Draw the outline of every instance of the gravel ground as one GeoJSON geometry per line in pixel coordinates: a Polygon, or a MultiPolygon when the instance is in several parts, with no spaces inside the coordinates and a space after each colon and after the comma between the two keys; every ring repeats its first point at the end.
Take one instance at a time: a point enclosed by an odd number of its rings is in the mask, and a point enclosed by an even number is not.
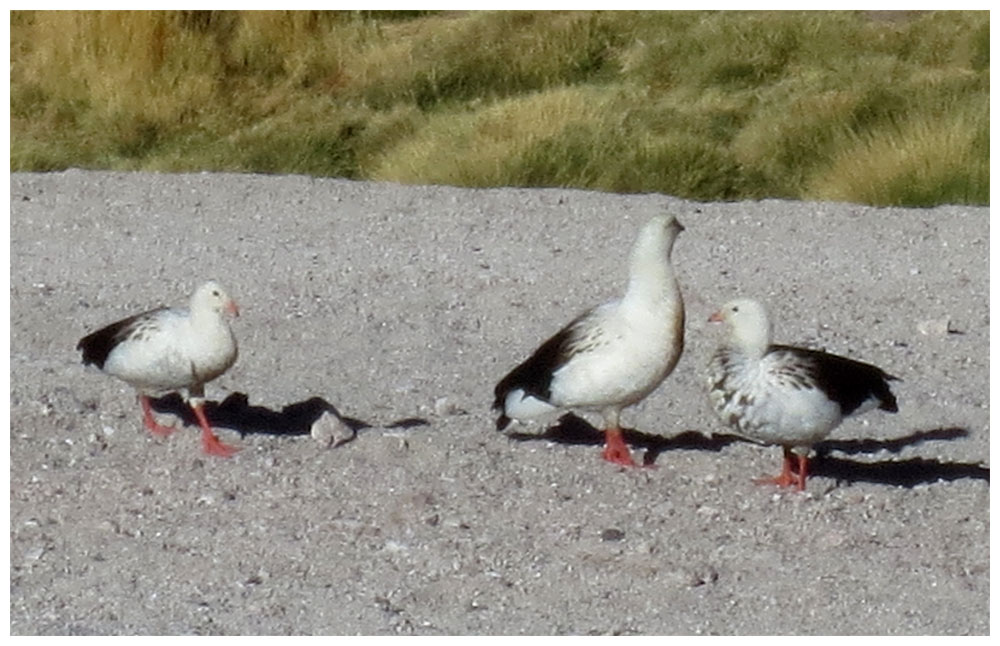
{"type": "MultiPolygon", "coordinates": [[[[660,195],[620,195],[570,190],[467,190],[290,177],[212,174],[168,175],[71,171],[11,177],[10,626],[12,634],[529,634],[984,634],[989,632],[989,325],[987,208],[877,209],[857,205],[776,201],[697,204],[660,195]],[[497,433],[489,410],[494,382],[579,311],[621,292],[626,256],[641,223],[668,208],[687,226],[673,252],[687,306],[687,348],[674,374],[649,398],[622,416],[634,451],[657,468],[626,470],[601,461],[597,418],[587,415],[497,433]],[[721,332],[705,318],[735,295],[757,297],[771,306],[777,341],[814,346],[874,363],[897,375],[898,415],[873,412],[844,423],[819,450],[805,494],[756,485],[750,479],[780,468],[780,451],[728,436],[708,408],[702,382],[706,361],[721,332]],[[243,308],[235,328],[242,352],[235,367],[207,388],[220,438],[243,449],[231,460],[202,456],[196,425],[163,440],[146,433],[130,387],[81,365],[74,344],[89,330],[157,304],[184,304],[193,287],[206,278],[220,279],[243,308]]],[[[173,398],[157,403],[166,416],[184,410],[173,398]]]]}

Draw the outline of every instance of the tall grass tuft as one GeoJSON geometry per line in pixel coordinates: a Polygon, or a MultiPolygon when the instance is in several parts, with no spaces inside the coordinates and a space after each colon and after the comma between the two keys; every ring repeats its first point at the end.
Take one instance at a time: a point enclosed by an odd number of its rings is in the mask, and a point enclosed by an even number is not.
{"type": "Polygon", "coordinates": [[[853,138],[853,145],[841,148],[833,157],[828,167],[815,173],[804,190],[804,197],[815,199],[857,202],[883,206],[930,206],[946,203],[989,204],[989,111],[956,106],[956,111],[946,119],[935,119],[924,116],[894,124],[877,136],[870,133],[853,138]]]}
{"type": "Polygon", "coordinates": [[[585,81],[604,70],[617,35],[601,12],[514,12],[472,13],[460,19],[450,16],[427,18],[417,25],[389,25],[383,30],[388,42],[357,58],[347,72],[356,82],[346,93],[378,109],[402,102],[413,104],[425,111],[471,101],[487,101],[585,81]]]}

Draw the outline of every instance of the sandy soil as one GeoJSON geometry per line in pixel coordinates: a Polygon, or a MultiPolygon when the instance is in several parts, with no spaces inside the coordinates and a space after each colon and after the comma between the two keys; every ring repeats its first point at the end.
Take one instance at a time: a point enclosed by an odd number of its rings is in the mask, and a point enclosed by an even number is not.
{"type": "MultiPolygon", "coordinates": [[[[912,210],[780,201],[698,204],[658,195],[617,195],[565,190],[469,190],[271,176],[69,173],[13,175],[11,180],[10,621],[12,634],[169,633],[366,634],[736,634],[759,633],[983,634],[989,631],[989,383],[988,208],[912,210]],[[497,432],[489,409],[494,382],[577,312],[621,292],[625,255],[643,221],[668,208],[687,226],[673,253],[688,307],[687,348],[674,374],[649,398],[623,415],[634,450],[657,468],[626,470],[602,462],[594,416],[497,432]],[[708,408],[701,380],[720,331],[705,320],[719,304],[739,294],[761,298],[774,312],[777,341],[819,347],[878,364],[904,379],[895,386],[901,410],[849,420],[821,447],[806,494],[754,485],[751,478],[779,470],[780,451],[727,436],[708,408]],[[80,363],[73,346],[89,330],[154,305],[184,303],[193,286],[214,276],[239,300],[243,315],[235,324],[242,354],[232,370],[207,388],[220,437],[243,448],[233,460],[202,456],[195,425],[162,441],[144,431],[132,390],[80,363]]],[[[157,406],[166,413],[183,410],[170,398],[157,406]]]]}

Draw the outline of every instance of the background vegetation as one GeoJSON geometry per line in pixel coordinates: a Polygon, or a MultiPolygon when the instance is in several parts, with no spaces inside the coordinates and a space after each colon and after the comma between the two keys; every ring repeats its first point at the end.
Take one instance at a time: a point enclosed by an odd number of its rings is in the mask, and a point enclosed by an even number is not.
{"type": "Polygon", "coordinates": [[[11,17],[11,165],[14,170],[52,170],[73,167],[174,171],[213,170],[307,174],[468,186],[569,186],[621,192],[661,192],[705,201],[770,197],[842,200],[883,205],[984,204],[989,202],[989,12],[224,12],[206,11],[108,12],[12,12],[11,17]]]}

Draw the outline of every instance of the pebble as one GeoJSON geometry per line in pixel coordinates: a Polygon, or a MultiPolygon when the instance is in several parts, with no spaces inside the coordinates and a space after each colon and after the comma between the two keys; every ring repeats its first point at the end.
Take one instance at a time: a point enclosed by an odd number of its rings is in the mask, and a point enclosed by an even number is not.
{"type": "Polygon", "coordinates": [[[355,432],[337,416],[326,410],[312,425],[310,435],[325,447],[335,447],[345,443],[354,438],[355,432]]]}
{"type": "Polygon", "coordinates": [[[921,321],[917,323],[917,328],[920,333],[926,336],[946,336],[950,330],[950,317],[946,317],[921,321]]]}
{"type": "Polygon", "coordinates": [[[829,549],[837,548],[843,545],[846,541],[848,537],[845,532],[838,530],[834,530],[820,535],[817,539],[817,545],[822,548],[829,549]]]}
{"type": "Polygon", "coordinates": [[[154,412],[153,415],[155,421],[162,426],[177,428],[183,425],[183,421],[181,417],[172,413],[164,412],[154,412]]]}
{"type": "Polygon", "coordinates": [[[610,528],[602,531],[601,534],[601,540],[607,542],[615,542],[623,540],[625,537],[625,532],[616,528],[610,528]]]}
{"type": "Polygon", "coordinates": [[[717,571],[713,566],[703,563],[690,566],[684,566],[663,573],[664,580],[678,587],[693,588],[708,584],[716,583],[719,576],[717,571]]]}
{"type": "Polygon", "coordinates": [[[440,397],[435,400],[433,408],[435,415],[441,417],[458,414],[458,411],[455,405],[449,401],[447,397],[440,397]]]}

